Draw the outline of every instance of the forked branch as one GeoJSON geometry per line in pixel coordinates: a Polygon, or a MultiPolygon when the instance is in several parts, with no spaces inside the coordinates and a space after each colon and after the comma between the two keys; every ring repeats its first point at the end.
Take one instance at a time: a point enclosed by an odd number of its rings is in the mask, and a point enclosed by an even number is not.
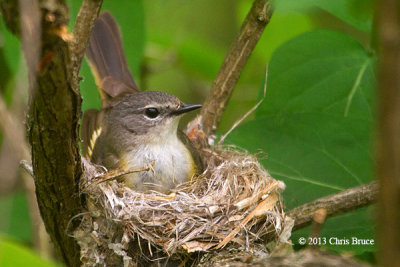
{"type": "Polygon", "coordinates": [[[239,33],[231,46],[217,75],[212,85],[210,93],[204,103],[200,116],[200,128],[205,134],[205,136],[209,137],[215,134],[218,125],[222,115],[231,96],[234,88],[246,63],[262,34],[264,29],[269,22],[272,14],[272,5],[270,0],[255,0],[252,7],[243,23],[239,33]]]}

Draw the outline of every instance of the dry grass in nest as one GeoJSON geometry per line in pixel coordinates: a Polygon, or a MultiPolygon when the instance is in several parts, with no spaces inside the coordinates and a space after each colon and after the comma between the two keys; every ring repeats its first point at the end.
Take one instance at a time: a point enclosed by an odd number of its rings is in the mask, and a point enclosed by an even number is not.
{"type": "Polygon", "coordinates": [[[80,227],[73,233],[81,247],[81,258],[86,265],[107,264],[123,261],[125,265],[138,261],[141,256],[151,257],[154,253],[161,252],[166,256],[177,257],[200,251],[208,252],[224,248],[231,248],[251,250],[268,233],[275,233],[275,240],[287,242],[291,227],[284,215],[280,195],[284,188],[284,183],[273,179],[260,164],[256,157],[245,152],[226,147],[222,148],[202,149],[201,154],[207,169],[203,174],[192,181],[177,188],[169,195],[154,192],[144,193],[135,191],[120,184],[114,180],[91,184],[105,170],[84,161],[85,173],[82,183],[84,187],[89,212],[84,214],[80,227]],[[136,245],[135,252],[132,252],[132,244],[136,245]]]}

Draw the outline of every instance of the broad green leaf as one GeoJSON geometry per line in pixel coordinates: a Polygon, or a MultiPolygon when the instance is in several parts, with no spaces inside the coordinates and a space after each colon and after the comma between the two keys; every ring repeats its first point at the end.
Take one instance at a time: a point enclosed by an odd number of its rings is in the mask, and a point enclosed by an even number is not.
{"type": "MultiPolygon", "coordinates": [[[[266,98],[256,113],[256,119],[237,128],[230,136],[229,142],[246,148],[253,152],[261,149],[267,153],[267,157],[262,162],[274,177],[284,181],[287,185],[284,195],[286,204],[289,209],[320,197],[339,192],[344,189],[370,182],[372,178],[371,133],[374,121],[372,94],[375,79],[373,70],[374,60],[357,41],[344,34],[330,31],[314,31],[302,35],[284,44],[273,54],[269,66],[267,93],[266,98]]],[[[343,229],[352,229],[355,237],[362,232],[371,232],[371,222],[353,224],[357,219],[351,216],[340,228],[327,224],[325,228],[328,234],[335,233],[339,236],[343,234],[343,229]]]]}
{"type": "Polygon", "coordinates": [[[371,32],[372,26],[373,13],[374,1],[370,0],[337,0],[333,1],[321,0],[276,0],[275,2],[276,10],[279,12],[286,12],[296,10],[307,10],[311,8],[318,7],[325,10],[330,13],[352,26],[362,31],[371,32]]]}
{"type": "Polygon", "coordinates": [[[34,267],[46,267],[57,266],[57,265],[44,260],[39,257],[35,252],[21,244],[8,240],[0,238],[0,266],[5,267],[23,267],[27,266],[34,267]]]}

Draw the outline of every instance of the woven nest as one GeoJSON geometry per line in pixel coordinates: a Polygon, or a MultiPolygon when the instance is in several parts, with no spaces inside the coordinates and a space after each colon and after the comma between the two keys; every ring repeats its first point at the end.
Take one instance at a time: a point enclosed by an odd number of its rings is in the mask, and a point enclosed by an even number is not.
{"type": "Polygon", "coordinates": [[[245,152],[226,147],[222,148],[202,149],[201,154],[207,170],[190,182],[180,186],[168,195],[156,192],[137,192],[124,186],[113,179],[100,183],[96,177],[104,176],[105,169],[99,166],[95,166],[84,160],[84,173],[81,184],[88,208],[88,212],[83,214],[80,226],[75,230],[74,235],[81,248],[81,260],[86,265],[110,265],[123,263],[127,266],[137,263],[144,258],[148,260],[163,257],[181,260],[193,253],[217,251],[223,249],[253,250],[268,233],[269,241],[288,242],[291,226],[283,212],[280,194],[286,186],[281,182],[273,179],[260,164],[256,157],[245,152]]]}

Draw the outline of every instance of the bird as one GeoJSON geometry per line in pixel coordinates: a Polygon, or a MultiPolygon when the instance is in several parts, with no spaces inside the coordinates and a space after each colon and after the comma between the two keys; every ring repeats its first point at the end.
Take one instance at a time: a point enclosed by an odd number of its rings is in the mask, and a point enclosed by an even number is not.
{"type": "Polygon", "coordinates": [[[95,22],[86,51],[86,57],[92,72],[101,97],[102,106],[100,110],[92,109],[86,110],[83,116],[81,132],[83,156],[95,164],[103,166],[108,170],[134,171],[121,176],[117,181],[134,190],[144,192],[151,190],[163,193],[168,193],[179,185],[189,181],[203,170],[202,162],[198,152],[184,133],[178,129],[179,119],[186,113],[201,108],[201,104],[186,104],[174,95],[159,91],[141,91],[136,84],[127,63],[122,44],[121,32],[117,23],[109,11],[101,13],[95,22]],[[148,166],[145,170],[134,172],[148,166]]]}

